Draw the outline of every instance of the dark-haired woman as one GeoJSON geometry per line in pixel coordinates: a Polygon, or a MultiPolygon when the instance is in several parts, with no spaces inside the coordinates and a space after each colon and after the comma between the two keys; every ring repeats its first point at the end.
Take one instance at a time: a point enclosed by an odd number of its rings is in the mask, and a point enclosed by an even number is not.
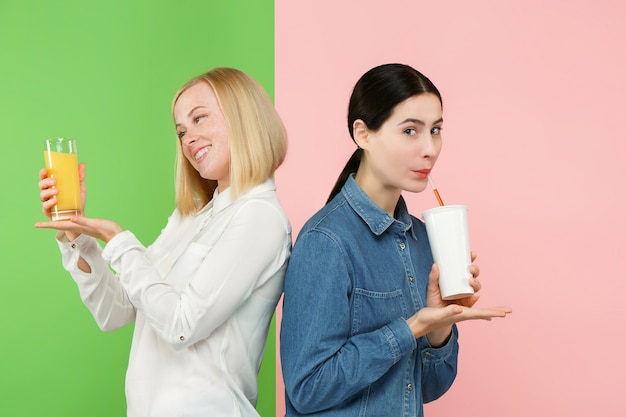
{"type": "Polygon", "coordinates": [[[434,265],[424,224],[409,213],[401,192],[423,192],[441,150],[442,104],[440,93],[429,79],[408,65],[389,64],[376,67],[364,74],[354,87],[348,110],[348,128],[357,148],[341,174],[325,206],[304,225],[294,246],[285,281],[283,317],[281,331],[281,357],[286,393],[287,416],[311,415],[326,416],[423,416],[423,403],[437,399],[449,389],[457,373],[458,335],[455,323],[465,320],[503,317],[512,310],[507,307],[480,309],[472,307],[477,300],[480,287],[478,265],[472,264],[470,282],[476,293],[470,297],[452,302],[442,300],[438,287],[439,269],[434,265]]]}

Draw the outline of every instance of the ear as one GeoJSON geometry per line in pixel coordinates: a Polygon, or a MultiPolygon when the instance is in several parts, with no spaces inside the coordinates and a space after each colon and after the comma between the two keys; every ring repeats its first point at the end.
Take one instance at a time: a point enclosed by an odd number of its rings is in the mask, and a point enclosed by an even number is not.
{"type": "Polygon", "coordinates": [[[353,122],[353,132],[354,140],[360,148],[366,148],[369,142],[369,130],[366,124],[360,119],[358,119],[353,122]]]}

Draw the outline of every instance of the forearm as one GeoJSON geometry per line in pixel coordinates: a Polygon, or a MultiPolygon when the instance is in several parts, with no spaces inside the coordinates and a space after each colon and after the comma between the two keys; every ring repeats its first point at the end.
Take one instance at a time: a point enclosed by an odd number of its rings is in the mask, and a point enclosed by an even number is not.
{"type": "Polygon", "coordinates": [[[81,298],[102,330],[114,330],[134,320],[134,308],[120,285],[119,281],[101,256],[101,249],[96,240],[87,236],[82,236],[69,242],[65,239],[58,241],[62,254],[63,266],[71,275],[78,287],[81,298]]]}
{"type": "Polygon", "coordinates": [[[452,324],[439,329],[429,332],[426,337],[430,345],[435,348],[443,346],[449,339],[451,335],[452,331],[452,324]]]}

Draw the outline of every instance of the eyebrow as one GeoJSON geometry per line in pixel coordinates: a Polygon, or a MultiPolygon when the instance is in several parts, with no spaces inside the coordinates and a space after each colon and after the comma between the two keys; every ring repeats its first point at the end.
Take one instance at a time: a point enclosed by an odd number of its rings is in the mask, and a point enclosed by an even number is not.
{"type": "MultiPolygon", "coordinates": [[[[412,123],[424,126],[425,124],[425,122],[421,121],[422,120],[412,118],[408,118],[402,121],[403,122],[398,123],[398,126],[408,123],[412,123]]],[[[434,122],[433,125],[438,124],[443,122],[443,118],[440,118],[434,122]]]]}
{"type": "MultiPolygon", "coordinates": [[[[191,109],[186,116],[189,117],[198,109],[200,108],[204,108],[206,107],[202,105],[198,105],[191,109]]],[[[177,127],[183,124],[179,123],[176,123],[175,126],[177,127]]]]}

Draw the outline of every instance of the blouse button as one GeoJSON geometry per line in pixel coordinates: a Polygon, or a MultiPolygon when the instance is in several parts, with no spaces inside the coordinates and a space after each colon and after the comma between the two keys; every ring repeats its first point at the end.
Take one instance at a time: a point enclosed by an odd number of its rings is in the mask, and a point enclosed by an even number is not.
{"type": "Polygon", "coordinates": [[[76,249],[76,244],[74,243],[72,243],[71,246],[72,249],[76,249]]]}
{"type": "Polygon", "coordinates": [[[414,390],[413,389],[413,388],[412,384],[408,384],[407,386],[407,390],[410,391],[414,390]]]}
{"type": "Polygon", "coordinates": [[[404,250],[405,249],[405,245],[404,243],[400,243],[399,247],[400,247],[401,250],[404,250]]]}
{"type": "Polygon", "coordinates": [[[184,341],[185,340],[184,336],[181,335],[180,337],[180,341],[184,341]]]}
{"type": "Polygon", "coordinates": [[[410,276],[409,279],[412,284],[415,280],[416,279],[412,276],[410,276]]]}

